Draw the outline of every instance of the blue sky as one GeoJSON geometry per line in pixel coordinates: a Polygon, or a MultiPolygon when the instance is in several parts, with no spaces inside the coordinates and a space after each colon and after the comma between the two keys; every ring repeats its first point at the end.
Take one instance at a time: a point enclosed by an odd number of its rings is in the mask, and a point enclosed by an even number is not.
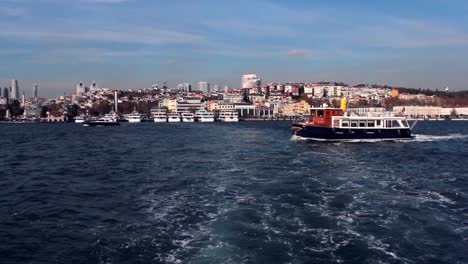
{"type": "Polygon", "coordinates": [[[310,1],[239,0],[235,1],[174,0],[170,1],[143,0],[0,0],[0,86],[8,86],[12,77],[20,80],[20,88],[30,94],[33,82],[39,83],[41,95],[50,96],[71,92],[79,80],[89,83],[96,79],[99,86],[121,89],[148,87],[155,82],[168,81],[169,86],[174,87],[180,82],[194,83],[203,80],[222,85],[239,86],[241,75],[245,73],[258,73],[265,82],[282,81],[342,81],[354,84],[365,82],[436,89],[448,86],[454,90],[468,89],[468,16],[468,2],[460,0],[411,0],[376,1],[372,0],[310,1]]]}

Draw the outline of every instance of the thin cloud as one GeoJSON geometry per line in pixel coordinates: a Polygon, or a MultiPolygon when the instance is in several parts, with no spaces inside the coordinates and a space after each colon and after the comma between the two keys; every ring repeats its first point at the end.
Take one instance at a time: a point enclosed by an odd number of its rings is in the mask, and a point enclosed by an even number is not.
{"type": "Polygon", "coordinates": [[[302,58],[305,57],[307,52],[304,50],[292,49],[287,52],[287,55],[290,57],[298,57],[302,58]]]}
{"type": "Polygon", "coordinates": [[[177,62],[176,60],[170,60],[166,61],[166,64],[170,65],[174,65],[178,63],[177,62]]]}
{"type": "Polygon", "coordinates": [[[170,43],[187,43],[198,42],[204,39],[202,36],[194,34],[176,31],[172,31],[160,29],[141,28],[136,30],[134,29],[118,29],[120,30],[109,29],[82,31],[75,31],[71,30],[67,32],[61,31],[48,31],[34,30],[19,28],[11,29],[11,26],[3,26],[2,28],[10,30],[0,30],[0,36],[5,37],[12,37],[23,38],[42,41],[49,41],[53,40],[64,41],[68,40],[79,41],[114,42],[112,43],[128,43],[154,45],[170,43]]]}

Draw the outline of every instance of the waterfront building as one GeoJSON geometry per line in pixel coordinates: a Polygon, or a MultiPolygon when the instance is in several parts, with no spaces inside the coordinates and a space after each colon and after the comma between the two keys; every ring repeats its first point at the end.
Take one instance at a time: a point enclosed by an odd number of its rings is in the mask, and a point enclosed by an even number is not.
{"type": "Polygon", "coordinates": [[[300,101],[289,103],[283,105],[282,114],[286,116],[290,116],[307,115],[310,113],[310,105],[304,100],[300,100],[300,101]]]}
{"type": "Polygon", "coordinates": [[[9,97],[9,88],[8,87],[4,87],[3,90],[3,97],[8,99],[9,97]]]}
{"type": "Polygon", "coordinates": [[[202,82],[198,82],[198,90],[204,93],[210,93],[211,89],[210,91],[210,85],[209,83],[205,81],[200,81],[202,82]]]}
{"type": "Polygon", "coordinates": [[[229,85],[224,85],[223,87],[223,91],[226,92],[229,90],[230,90],[230,89],[229,85]]]}
{"type": "Polygon", "coordinates": [[[37,100],[38,94],[38,85],[36,84],[33,85],[33,89],[32,96],[33,100],[37,100]]]}
{"type": "Polygon", "coordinates": [[[394,106],[393,109],[393,113],[395,114],[402,115],[410,117],[440,117],[442,113],[442,107],[428,106],[394,106]]]}
{"type": "Polygon", "coordinates": [[[192,90],[191,85],[188,83],[182,83],[177,86],[177,90],[183,92],[191,92],[192,90]]]}
{"type": "Polygon", "coordinates": [[[194,113],[198,111],[206,109],[205,108],[205,104],[200,102],[201,103],[191,103],[184,101],[177,103],[177,108],[176,112],[179,113],[186,113],[191,112],[189,113],[194,113]]]}
{"type": "Polygon", "coordinates": [[[11,93],[10,98],[15,99],[19,99],[19,93],[18,80],[12,80],[11,89],[11,93]]]}
{"type": "Polygon", "coordinates": [[[85,88],[83,84],[84,83],[80,81],[77,85],[76,88],[76,93],[77,95],[84,94],[85,92],[85,88]]]}
{"type": "Polygon", "coordinates": [[[162,106],[167,108],[168,112],[177,112],[177,101],[176,99],[164,98],[162,104],[162,106]]]}
{"type": "Polygon", "coordinates": [[[220,91],[220,86],[216,84],[216,85],[213,86],[213,91],[220,91]]]}
{"type": "Polygon", "coordinates": [[[261,85],[261,79],[256,76],[258,75],[254,74],[246,74],[242,76],[241,84],[241,88],[244,89],[250,89],[255,88],[261,85]]]}

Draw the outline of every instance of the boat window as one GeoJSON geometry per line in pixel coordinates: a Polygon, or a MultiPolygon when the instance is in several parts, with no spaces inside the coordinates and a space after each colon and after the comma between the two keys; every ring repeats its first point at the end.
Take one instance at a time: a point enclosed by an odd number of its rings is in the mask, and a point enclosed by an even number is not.
{"type": "Polygon", "coordinates": [[[366,121],[359,121],[359,127],[366,127],[366,121]]]}
{"type": "Polygon", "coordinates": [[[392,122],[390,120],[386,120],[386,127],[392,127],[392,122]]]}
{"type": "Polygon", "coordinates": [[[402,123],[403,121],[403,126],[405,127],[409,127],[409,124],[407,120],[403,120],[402,123]]]}
{"type": "Polygon", "coordinates": [[[381,120],[377,120],[376,123],[377,126],[381,126],[381,120]]]}
{"type": "Polygon", "coordinates": [[[357,127],[357,121],[351,121],[351,127],[357,127]]]}
{"type": "Polygon", "coordinates": [[[342,123],[342,127],[349,127],[349,121],[346,120],[345,122],[343,119],[342,123]]]}
{"type": "Polygon", "coordinates": [[[368,121],[367,122],[367,126],[370,127],[375,127],[375,125],[374,120],[370,120],[368,121]]]}
{"type": "Polygon", "coordinates": [[[318,118],[319,117],[323,117],[324,115],[324,111],[322,110],[318,110],[317,113],[318,118]]]}
{"type": "Polygon", "coordinates": [[[399,124],[398,120],[392,120],[392,127],[401,127],[400,122],[399,124]]]}

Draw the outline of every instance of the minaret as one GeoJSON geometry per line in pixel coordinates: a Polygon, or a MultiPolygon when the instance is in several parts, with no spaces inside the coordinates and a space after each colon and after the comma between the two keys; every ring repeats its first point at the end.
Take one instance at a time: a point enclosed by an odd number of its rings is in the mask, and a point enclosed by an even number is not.
{"type": "Polygon", "coordinates": [[[23,89],[22,94],[22,104],[24,107],[25,103],[25,92],[23,89]]]}
{"type": "Polygon", "coordinates": [[[36,101],[38,96],[38,86],[39,85],[35,84],[33,86],[33,95],[32,97],[34,101],[36,101]]]}
{"type": "Polygon", "coordinates": [[[117,114],[118,111],[118,94],[116,89],[114,92],[114,109],[117,114]]]}

